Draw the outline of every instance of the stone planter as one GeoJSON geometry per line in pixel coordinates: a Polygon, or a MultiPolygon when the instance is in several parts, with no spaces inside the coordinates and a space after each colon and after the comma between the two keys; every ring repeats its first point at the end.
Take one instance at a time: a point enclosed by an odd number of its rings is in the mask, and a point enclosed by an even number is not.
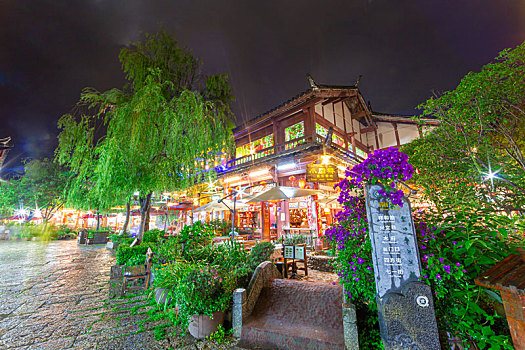
{"type": "Polygon", "coordinates": [[[190,323],[188,327],[190,334],[194,337],[198,339],[203,339],[205,338],[214,332],[217,331],[219,324],[222,324],[224,317],[224,312],[220,311],[213,313],[213,318],[210,318],[210,316],[204,315],[193,315],[190,319],[190,323]]]}

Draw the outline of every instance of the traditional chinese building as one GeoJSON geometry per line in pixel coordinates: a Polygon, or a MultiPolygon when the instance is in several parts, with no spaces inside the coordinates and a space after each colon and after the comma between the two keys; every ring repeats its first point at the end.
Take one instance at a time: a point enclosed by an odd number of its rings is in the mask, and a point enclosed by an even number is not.
{"type": "Polygon", "coordinates": [[[220,176],[220,181],[225,188],[242,188],[250,186],[246,193],[255,194],[274,185],[316,189],[322,191],[317,198],[313,196],[253,204],[240,210],[236,219],[241,229],[252,230],[263,239],[278,236],[284,233],[305,233],[317,237],[332,220],[334,214],[339,210],[333,186],[338,177],[343,177],[345,169],[362,161],[374,150],[403,145],[422,135],[422,128],[435,126],[439,123],[435,120],[427,119],[422,127],[409,116],[375,113],[365,102],[356,84],[346,86],[320,85],[309,76],[310,88],[282,104],[234,129],[234,139],[236,146],[235,158],[230,160],[220,176]]]}

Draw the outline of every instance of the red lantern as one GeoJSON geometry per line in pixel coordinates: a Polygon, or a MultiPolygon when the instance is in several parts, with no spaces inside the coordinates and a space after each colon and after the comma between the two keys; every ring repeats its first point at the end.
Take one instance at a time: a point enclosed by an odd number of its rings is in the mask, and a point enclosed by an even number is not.
{"type": "Polygon", "coordinates": [[[263,185],[267,183],[265,181],[261,181],[260,184],[261,185],[263,185]]]}
{"type": "Polygon", "coordinates": [[[306,184],[306,181],[304,179],[300,179],[298,182],[298,186],[301,188],[304,188],[306,184]]]}
{"type": "Polygon", "coordinates": [[[311,189],[311,186],[306,186],[306,189],[311,189]]]}
{"type": "Polygon", "coordinates": [[[295,175],[294,177],[293,175],[289,177],[289,180],[292,182],[294,182],[296,178],[295,179],[295,175]]]}

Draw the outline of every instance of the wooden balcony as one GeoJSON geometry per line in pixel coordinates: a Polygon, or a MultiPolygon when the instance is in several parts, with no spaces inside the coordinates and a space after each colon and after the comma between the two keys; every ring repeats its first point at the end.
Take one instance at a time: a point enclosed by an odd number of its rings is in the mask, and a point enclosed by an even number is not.
{"type": "MultiPolygon", "coordinates": [[[[325,140],[322,136],[316,134],[315,138],[306,136],[289,141],[281,144],[277,144],[272,147],[259,150],[252,154],[233,159],[227,162],[227,169],[225,172],[240,170],[254,165],[258,165],[268,161],[275,160],[278,158],[285,157],[297,153],[313,152],[322,150],[322,147],[325,140]]],[[[354,153],[352,149],[347,149],[348,143],[344,142],[346,147],[342,147],[333,142],[329,147],[334,151],[344,157],[357,163],[363,161],[364,158],[354,153]]]]}

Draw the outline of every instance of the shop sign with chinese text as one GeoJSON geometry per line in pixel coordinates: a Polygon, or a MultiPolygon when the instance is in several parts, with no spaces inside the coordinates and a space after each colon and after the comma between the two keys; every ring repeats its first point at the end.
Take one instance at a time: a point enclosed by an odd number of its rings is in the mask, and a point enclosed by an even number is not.
{"type": "Polygon", "coordinates": [[[335,182],[339,181],[337,168],[335,165],[315,164],[307,164],[306,175],[306,182],[316,182],[320,183],[327,182],[335,182]]]}

